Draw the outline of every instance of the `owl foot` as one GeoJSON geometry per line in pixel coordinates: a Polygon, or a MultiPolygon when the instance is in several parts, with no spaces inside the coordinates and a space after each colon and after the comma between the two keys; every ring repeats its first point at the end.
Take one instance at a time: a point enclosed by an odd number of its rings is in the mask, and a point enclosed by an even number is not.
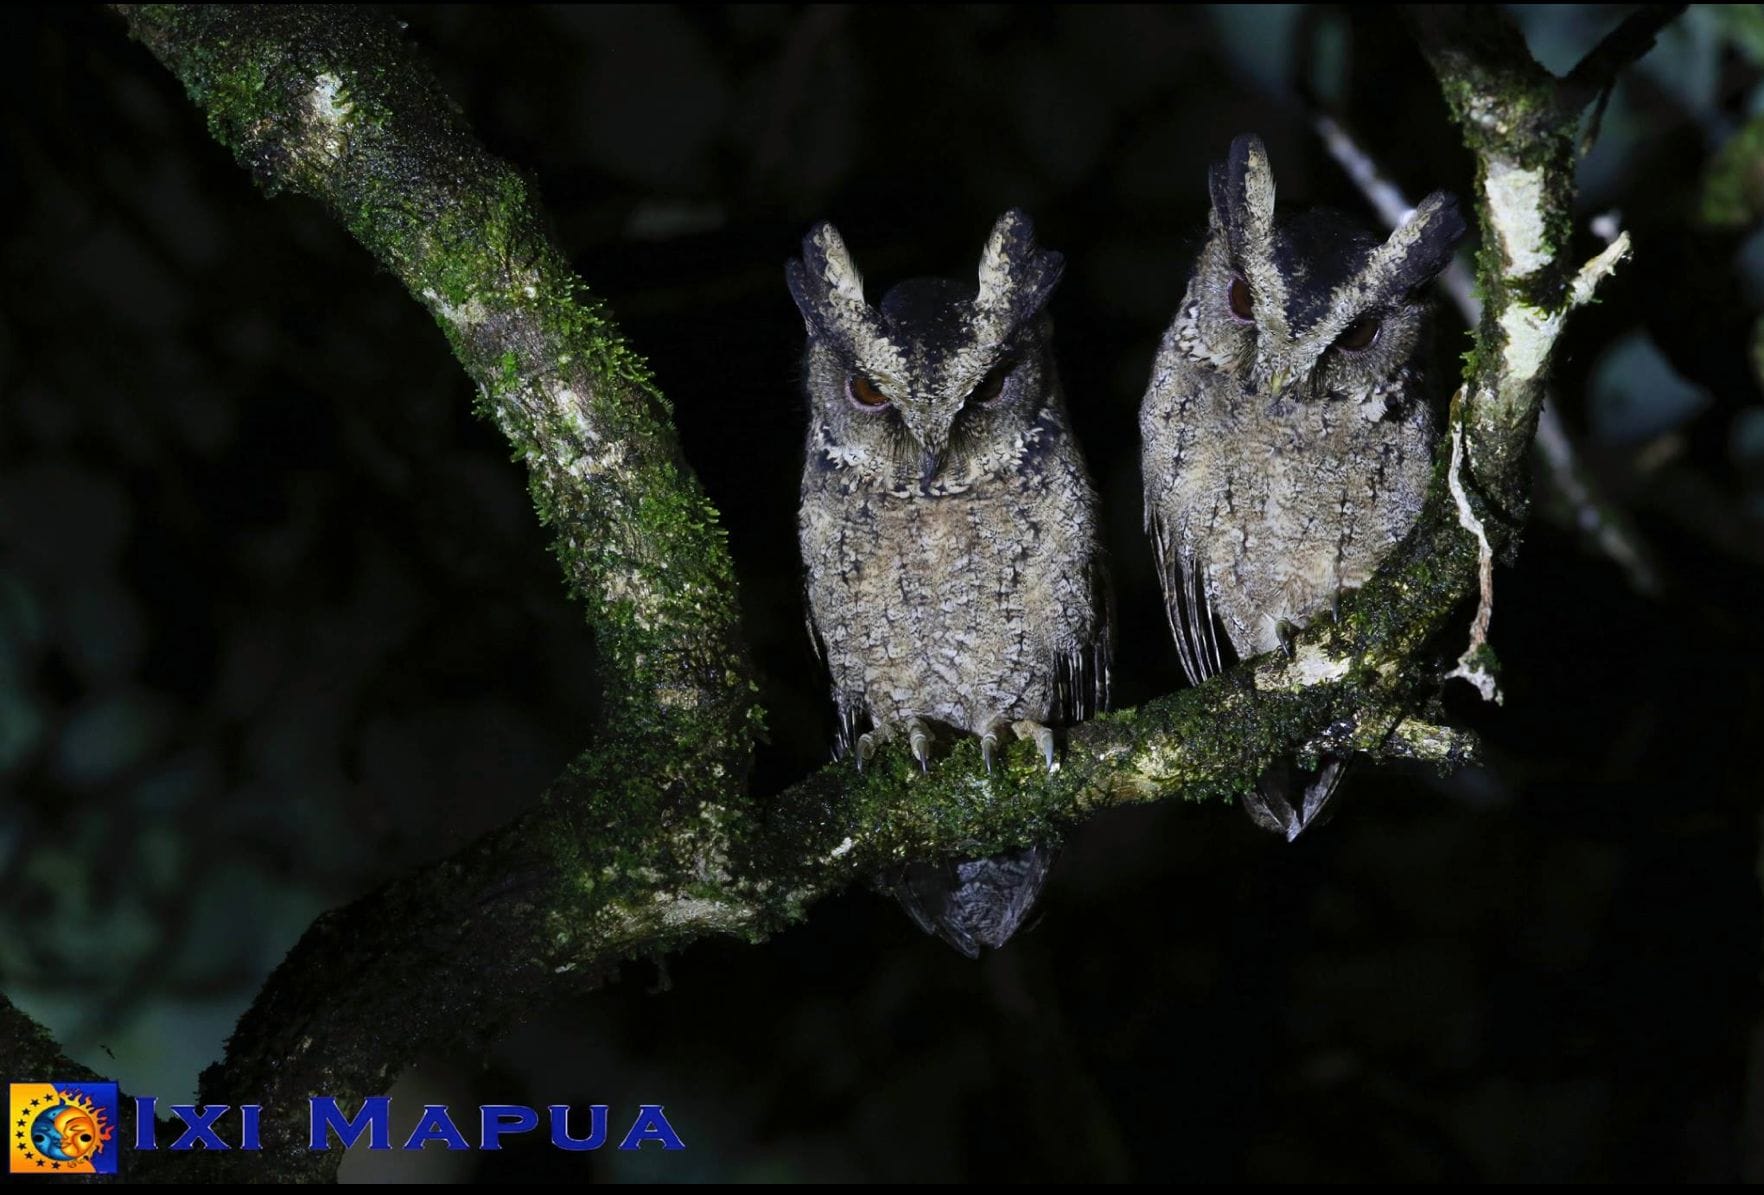
{"type": "Polygon", "coordinates": [[[1031,720],[1020,720],[1011,725],[1019,739],[1035,741],[1042,754],[1049,772],[1055,770],[1055,739],[1052,729],[1031,720]]]}
{"type": "Polygon", "coordinates": [[[1296,637],[1302,628],[1289,620],[1283,618],[1276,621],[1275,630],[1281,650],[1290,661],[1296,654],[1295,642],[1296,637]]]}
{"type": "Polygon", "coordinates": [[[858,770],[862,771],[866,763],[872,759],[881,745],[895,738],[897,733],[904,733],[914,758],[920,765],[922,771],[928,772],[931,742],[930,728],[920,719],[909,718],[904,723],[879,726],[873,730],[859,735],[856,741],[855,754],[858,770]]]}

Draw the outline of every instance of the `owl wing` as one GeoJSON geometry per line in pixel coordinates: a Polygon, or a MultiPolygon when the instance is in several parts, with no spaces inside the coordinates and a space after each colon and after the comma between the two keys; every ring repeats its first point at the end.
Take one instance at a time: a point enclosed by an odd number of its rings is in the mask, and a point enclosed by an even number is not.
{"type": "Polygon", "coordinates": [[[1063,725],[1077,725],[1109,707],[1113,639],[1114,595],[1099,526],[1099,500],[1070,433],[1062,405],[1043,415],[1055,432],[1048,442],[1053,447],[1041,464],[1048,482],[1034,501],[1032,519],[1053,530],[1053,539],[1039,568],[1048,572],[1048,587],[1056,597],[1042,622],[1044,648],[1052,655],[1050,720],[1063,725]]]}
{"type": "Polygon", "coordinates": [[[1204,572],[1189,546],[1179,543],[1154,504],[1148,511],[1148,522],[1156,553],[1167,613],[1182,666],[1191,684],[1197,685],[1221,671],[1223,667],[1211,599],[1204,572]]]}
{"type": "Polygon", "coordinates": [[[1087,615],[1068,631],[1068,644],[1055,660],[1053,720],[1066,725],[1078,724],[1109,708],[1113,636],[1113,594],[1107,569],[1098,549],[1084,565],[1082,583],[1087,592],[1087,600],[1079,609],[1087,615]]]}
{"type": "Polygon", "coordinates": [[[804,623],[814,654],[825,670],[839,719],[833,750],[835,759],[845,758],[855,745],[865,713],[863,694],[848,687],[853,670],[850,645],[826,634],[816,615],[816,584],[821,583],[821,597],[829,606],[829,617],[839,604],[840,579],[834,553],[841,533],[839,519],[826,517],[830,495],[810,483],[814,475],[805,478],[802,505],[799,511],[799,539],[805,564],[802,596],[804,623]]]}
{"type": "Polygon", "coordinates": [[[845,692],[833,674],[828,643],[817,624],[808,586],[805,580],[803,599],[804,624],[816,659],[827,672],[838,721],[833,750],[834,759],[843,759],[851,752],[856,742],[864,716],[862,694],[845,692]]]}

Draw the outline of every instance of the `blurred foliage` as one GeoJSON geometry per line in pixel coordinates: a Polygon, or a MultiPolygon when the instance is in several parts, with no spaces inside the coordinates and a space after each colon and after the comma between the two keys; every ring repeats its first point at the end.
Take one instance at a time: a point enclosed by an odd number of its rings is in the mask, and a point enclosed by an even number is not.
{"type": "Polygon", "coordinates": [[[1704,182],[1701,216],[1706,223],[1723,228],[1744,228],[1753,224],[1764,211],[1764,115],[1752,119],[1727,141],[1711,159],[1704,182]]]}
{"type": "MultiPolygon", "coordinates": [[[[1764,251],[1751,184],[1732,221],[1700,220],[1722,170],[1755,180],[1764,27],[1754,6],[1694,8],[1616,88],[1584,170],[1586,215],[1615,208],[1637,241],[1636,262],[1566,336],[1557,398],[1608,489],[1634,512],[1670,582],[1659,603],[1636,596],[1566,528],[1540,523],[1502,579],[1494,629],[1509,700],[1496,712],[1448,690],[1447,708],[1488,738],[1492,766],[1442,782],[1423,771],[1361,768],[1329,828],[1288,849],[1225,808],[1145,809],[1099,819],[1069,843],[1034,931],[977,967],[953,955],[872,894],[850,893],[763,949],[706,943],[579,1006],[543,1012],[483,1056],[430,1058],[392,1091],[409,1115],[424,1101],[665,1103],[686,1155],[560,1155],[538,1144],[489,1157],[352,1158],[344,1177],[553,1178],[1733,1179],[1764,1163],[1764,1060],[1747,1067],[1759,1004],[1758,769],[1749,747],[1764,716],[1764,642],[1754,598],[1764,563],[1764,422],[1754,331],[1764,307],[1764,251]]],[[[310,204],[261,199],[159,68],[98,9],[0,15],[6,244],[0,322],[0,983],[84,1061],[161,1098],[185,1096],[258,985],[314,914],[507,818],[582,748],[593,660],[500,438],[478,422],[437,329],[310,204]]],[[[1410,195],[1473,183],[1424,63],[1383,8],[409,8],[404,18],[487,143],[534,174],[564,245],[654,363],[690,456],[727,518],[773,733],[755,783],[773,789],[825,757],[832,719],[801,622],[794,522],[803,410],[795,385],[801,332],[780,269],[810,221],[835,218],[874,282],[966,269],[997,212],[1022,203],[1072,265],[1053,306],[1073,414],[1104,497],[1121,608],[1117,700],[1130,705],[1179,683],[1140,522],[1136,404],[1205,221],[1205,168],[1240,130],[1267,140],[1285,204],[1326,203],[1372,217],[1309,132],[1300,85],[1335,108],[1410,195]]],[[[1622,5],[1516,7],[1537,54],[1564,69],[1622,16],[1622,5]]]]}

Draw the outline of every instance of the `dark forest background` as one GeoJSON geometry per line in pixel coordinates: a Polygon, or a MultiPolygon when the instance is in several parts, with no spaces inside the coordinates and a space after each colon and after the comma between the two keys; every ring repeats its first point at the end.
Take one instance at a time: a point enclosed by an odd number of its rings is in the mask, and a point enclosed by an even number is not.
{"type": "MultiPolygon", "coordinates": [[[[1755,332],[1763,305],[1764,15],[1743,6],[1692,9],[1620,83],[1582,172],[1584,217],[1617,210],[1638,248],[1596,305],[1574,317],[1559,359],[1557,402],[1603,483],[1633,518],[1665,587],[1639,594],[1544,488],[1516,564],[1500,570],[1492,640],[1504,663],[1505,706],[1482,707],[1456,682],[1446,708],[1486,737],[1488,766],[1442,779],[1425,768],[1359,768],[1332,823],[1288,848],[1228,806],[1165,805],[1096,818],[1071,837],[1032,929],[977,966],[917,931],[889,901],[852,890],[762,948],[708,941],[572,1006],[548,1008],[482,1051],[426,1057],[390,1090],[408,1120],[424,1102],[609,1103],[620,1130],[639,1101],[664,1103],[687,1153],[352,1156],[344,1178],[1628,1180],[1764,1178],[1758,743],[1764,731],[1764,420],[1755,332]]],[[[499,434],[471,415],[471,391],[433,322],[310,201],[261,197],[164,72],[99,8],[0,15],[0,195],[0,985],[83,1062],[161,1100],[187,1097],[255,990],[314,915],[509,818],[584,748],[594,657],[499,434]]],[[[1375,218],[1311,131],[1304,93],[1337,111],[1413,198],[1437,186],[1471,197],[1470,163],[1420,56],[1388,8],[410,8],[402,15],[485,142],[537,180],[563,245],[656,368],[692,460],[727,519],[772,732],[756,783],[774,790],[827,759],[832,717],[802,625],[793,520],[805,409],[795,387],[802,333],[781,269],[814,219],[837,221],[873,288],[919,273],[969,274],[996,214],[1020,203],[1071,264],[1051,310],[1075,420],[1104,497],[1120,602],[1116,701],[1129,706],[1181,683],[1141,529],[1135,410],[1205,222],[1205,168],[1243,130],[1267,140],[1284,205],[1328,204],[1375,218]]],[[[1540,59],[1563,70],[1624,14],[1624,5],[1515,8],[1540,59]]],[[[1441,307],[1448,351],[1465,348],[1455,315],[1441,307]]]]}

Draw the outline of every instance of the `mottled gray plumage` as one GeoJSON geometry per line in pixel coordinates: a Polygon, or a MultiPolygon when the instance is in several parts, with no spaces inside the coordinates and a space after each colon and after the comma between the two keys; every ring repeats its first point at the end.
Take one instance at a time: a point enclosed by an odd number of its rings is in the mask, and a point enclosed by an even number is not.
{"type": "MultiPolygon", "coordinates": [[[[1051,767],[1055,743],[1049,726],[1087,718],[1106,698],[1107,625],[1094,493],[1068,426],[1044,305],[1062,270],[1061,256],[1036,248],[1029,219],[1014,210],[999,219],[982,254],[976,286],[934,278],[903,281],[872,307],[842,239],[828,223],[813,228],[786,276],[809,333],[804,375],[810,415],[799,524],[812,632],[830,670],[841,725],[840,752],[855,751],[859,767],[883,738],[902,737],[924,767],[939,730],[978,735],[989,767],[1005,729],[1037,741],[1051,767]]],[[[915,920],[970,955],[1004,942],[1021,922],[1043,882],[1052,854],[1032,848],[988,860],[911,867],[890,882],[915,920]]]]}
{"type": "MultiPolygon", "coordinates": [[[[1141,414],[1146,520],[1157,552],[1170,620],[1184,669],[1195,684],[1222,667],[1215,618],[1240,658],[1272,650],[1368,578],[1418,517],[1430,474],[1436,427],[1421,368],[1432,321],[1423,288],[1447,262],[1465,227],[1452,198],[1430,194],[1407,222],[1382,242],[1338,214],[1315,210],[1276,223],[1273,177],[1260,140],[1246,136],[1234,141],[1228,162],[1212,171],[1209,234],[1175,319],[1163,338],[1141,414]]],[[[1338,780],[1344,760],[1329,759],[1319,772],[1295,783],[1282,765],[1245,802],[1258,822],[1293,838],[1319,814],[1338,780]],[[1297,809],[1288,795],[1303,786],[1297,809]]]]}

